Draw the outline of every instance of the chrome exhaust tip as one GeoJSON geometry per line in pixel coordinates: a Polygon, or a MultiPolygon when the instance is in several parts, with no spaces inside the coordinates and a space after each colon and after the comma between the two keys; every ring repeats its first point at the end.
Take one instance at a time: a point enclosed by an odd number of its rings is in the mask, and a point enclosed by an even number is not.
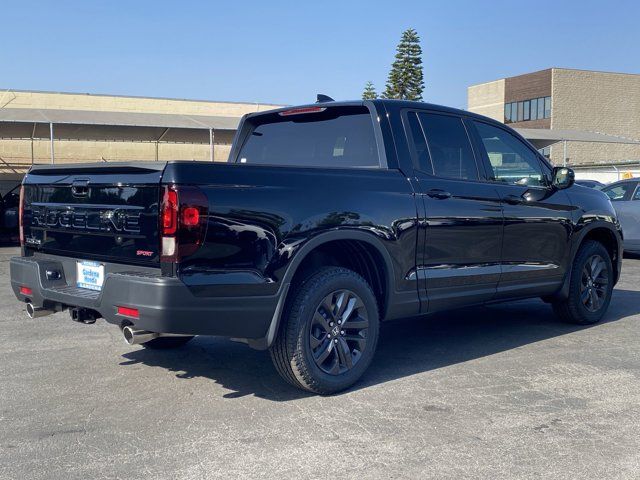
{"type": "Polygon", "coordinates": [[[138,330],[130,326],[125,326],[122,330],[123,335],[125,342],[129,345],[143,344],[161,336],[161,334],[155,332],[151,332],[144,330],[138,330]]]}
{"type": "Polygon", "coordinates": [[[41,307],[36,307],[31,303],[26,303],[26,310],[28,317],[32,319],[46,316],[55,313],[55,311],[41,307]]]}

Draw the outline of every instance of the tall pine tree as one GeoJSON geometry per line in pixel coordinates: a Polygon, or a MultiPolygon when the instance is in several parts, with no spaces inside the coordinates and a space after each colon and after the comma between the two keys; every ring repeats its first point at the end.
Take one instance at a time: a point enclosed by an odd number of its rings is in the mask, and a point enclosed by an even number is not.
{"type": "Polygon", "coordinates": [[[401,40],[397,48],[397,52],[387,81],[385,90],[382,94],[383,98],[394,99],[401,99],[421,101],[424,88],[422,62],[422,50],[420,44],[420,39],[417,33],[414,29],[409,29],[403,32],[401,40]]]}
{"type": "Polygon", "coordinates": [[[378,98],[378,96],[374,86],[372,82],[368,81],[363,92],[362,97],[363,100],[373,100],[378,98]]]}

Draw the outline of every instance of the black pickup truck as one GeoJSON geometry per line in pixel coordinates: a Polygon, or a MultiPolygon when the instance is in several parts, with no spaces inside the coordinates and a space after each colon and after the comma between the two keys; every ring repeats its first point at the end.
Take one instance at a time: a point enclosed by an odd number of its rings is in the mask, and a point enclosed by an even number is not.
{"type": "Polygon", "coordinates": [[[23,181],[20,210],[22,255],[11,260],[11,285],[32,318],[68,309],[75,321],[90,323],[101,317],[121,328],[127,342],[157,349],[182,345],[198,334],[229,337],[259,349],[269,349],[275,366],[284,379],[297,387],[326,395],[349,387],[362,375],[372,360],[378,339],[380,322],[465,306],[541,296],[563,320],[587,325],[602,319],[621,271],[621,233],[614,209],[603,192],[575,185],[571,169],[553,167],[529,143],[503,124],[468,112],[417,102],[379,100],[351,102],[327,102],[246,115],[241,122],[227,163],[177,161],[140,163],[34,166],[23,181]]]}

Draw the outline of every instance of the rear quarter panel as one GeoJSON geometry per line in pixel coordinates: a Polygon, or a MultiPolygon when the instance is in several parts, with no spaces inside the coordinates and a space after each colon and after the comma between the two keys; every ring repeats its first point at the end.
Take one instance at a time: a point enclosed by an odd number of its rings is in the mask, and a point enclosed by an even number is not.
{"type": "Polygon", "coordinates": [[[366,232],[383,245],[392,261],[395,288],[402,291],[416,291],[416,284],[404,278],[414,266],[417,226],[415,200],[408,180],[397,170],[377,169],[335,169],[258,166],[235,164],[211,164],[188,162],[174,162],[167,165],[162,182],[198,185],[208,197],[209,205],[206,239],[202,247],[181,266],[181,275],[193,275],[192,280],[207,286],[210,294],[229,294],[240,291],[234,284],[243,284],[242,291],[248,294],[274,294],[281,288],[285,273],[296,255],[309,240],[323,233],[337,230],[366,232]]]}

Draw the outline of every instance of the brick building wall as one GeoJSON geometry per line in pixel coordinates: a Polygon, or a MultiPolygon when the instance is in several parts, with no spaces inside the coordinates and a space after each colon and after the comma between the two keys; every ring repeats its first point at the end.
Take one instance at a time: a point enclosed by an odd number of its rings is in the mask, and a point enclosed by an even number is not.
{"type": "MultiPolygon", "coordinates": [[[[566,129],[596,132],[640,140],[640,75],[554,68],[468,87],[468,110],[504,122],[504,104],[538,97],[551,96],[552,106],[550,119],[510,123],[511,127],[566,129]],[[502,85],[502,97],[500,101],[501,92],[496,88],[497,84],[502,85]]],[[[570,164],[576,165],[595,163],[617,163],[627,161],[640,161],[640,146],[606,143],[591,143],[567,142],[567,154],[570,164]]],[[[557,165],[563,162],[563,144],[555,144],[551,149],[551,161],[557,165]]]]}
{"type": "Polygon", "coordinates": [[[475,85],[468,87],[468,107],[469,111],[495,119],[499,121],[504,121],[505,87],[505,79],[502,79],[494,81],[475,85]]]}
{"type": "MultiPolygon", "coordinates": [[[[205,101],[85,94],[0,90],[0,108],[30,108],[124,112],[221,116],[240,117],[246,113],[268,110],[280,105],[250,103],[205,101]]],[[[97,161],[156,160],[156,143],[84,141],[61,141],[54,142],[56,163],[97,161]]],[[[0,139],[0,174],[8,174],[12,171],[2,164],[2,160],[12,164],[30,164],[32,144],[30,140],[14,139],[0,139]]],[[[158,159],[209,160],[209,144],[190,144],[160,143],[158,147],[158,159]]],[[[217,161],[227,161],[233,136],[228,133],[218,132],[214,149],[214,156],[217,161]]],[[[50,159],[50,146],[48,140],[34,140],[33,151],[36,163],[48,163],[50,159]]]]}
{"type": "MultiPolygon", "coordinates": [[[[552,82],[552,106],[551,129],[571,129],[592,131],[640,140],[640,75],[598,72],[554,68],[552,82]]],[[[598,143],[567,142],[567,155],[571,164],[597,163],[612,163],[630,160],[640,161],[640,146],[598,143]]],[[[553,162],[558,164],[562,162],[563,150],[562,146],[552,147],[551,158],[553,162]]]]}

